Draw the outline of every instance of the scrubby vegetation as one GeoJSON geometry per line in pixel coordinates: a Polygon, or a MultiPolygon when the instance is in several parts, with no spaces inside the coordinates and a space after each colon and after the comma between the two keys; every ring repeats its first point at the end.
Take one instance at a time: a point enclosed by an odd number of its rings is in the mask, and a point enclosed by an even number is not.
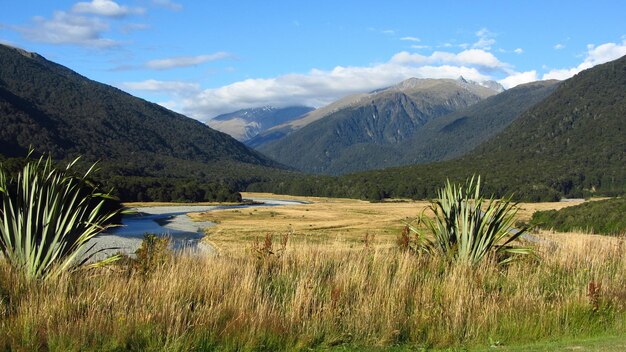
{"type": "Polygon", "coordinates": [[[626,234],[626,198],[616,198],[604,200],[587,202],[579,205],[558,210],[541,211],[534,213],[531,221],[531,225],[546,229],[551,229],[562,232],[580,231],[599,234],[613,235],[626,234]]]}
{"type": "MultiPolygon", "coordinates": [[[[421,348],[443,348],[518,344],[541,340],[621,334],[626,327],[626,244],[622,238],[606,238],[602,241],[590,241],[584,238],[564,242],[545,240],[534,244],[535,257],[523,256],[515,261],[508,261],[509,255],[527,253],[529,249],[511,248],[511,242],[519,237],[508,232],[514,216],[510,202],[483,202],[478,184],[468,183],[466,188],[448,184],[432,207],[437,218],[430,228],[434,236],[426,251],[409,251],[402,247],[379,246],[371,235],[358,247],[337,247],[303,243],[293,246],[285,234],[278,243],[271,234],[253,242],[237,256],[224,255],[207,257],[172,255],[167,248],[169,239],[147,234],[135,258],[128,258],[105,268],[96,266],[87,271],[57,271],[46,280],[33,281],[8,259],[0,260],[0,348],[8,350],[95,351],[143,350],[183,351],[192,350],[298,350],[331,348],[360,349],[367,346],[421,348]]],[[[64,218],[61,212],[48,217],[53,220],[64,218]]],[[[43,166],[52,171],[50,159],[43,166]]]]}

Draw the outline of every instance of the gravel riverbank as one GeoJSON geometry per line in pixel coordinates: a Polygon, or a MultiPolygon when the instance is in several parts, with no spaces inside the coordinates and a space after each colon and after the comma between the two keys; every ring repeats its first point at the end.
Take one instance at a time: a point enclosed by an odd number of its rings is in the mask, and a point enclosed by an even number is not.
{"type": "Polygon", "coordinates": [[[100,251],[93,259],[98,260],[117,253],[132,254],[138,249],[146,232],[165,236],[170,236],[172,249],[193,255],[216,255],[216,250],[211,245],[201,240],[204,236],[204,229],[215,224],[211,222],[195,222],[186,214],[197,212],[203,212],[226,208],[245,208],[263,206],[280,206],[302,204],[302,202],[270,199],[251,199],[262,204],[228,206],[197,206],[189,205],[139,207],[131,209],[137,214],[124,217],[122,226],[110,229],[94,238],[88,246],[92,247],[89,253],[100,251]]]}

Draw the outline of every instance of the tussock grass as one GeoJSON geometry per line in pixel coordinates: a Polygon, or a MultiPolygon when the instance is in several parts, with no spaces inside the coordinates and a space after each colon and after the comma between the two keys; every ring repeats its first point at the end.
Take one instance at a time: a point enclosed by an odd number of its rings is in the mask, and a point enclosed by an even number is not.
{"type": "Polygon", "coordinates": [[[495,341],[503,345],[532,342],[544,339],[572,338],[623,332],[626,327],[626,245],[623,239],[558,241],[551,237],[534,248],[541,259],[523,259],[501,269],[488,262],[472,267],[420,256],[394,249],[366,248],[329,250],[327,246],[287,244],[282,255],[259,256],[250,248],[248,256],[199,258],[190,256],[171,257],[153,268],[151,275],[137,275],[121,264],[109,270],[103,268],[65,275],[37,285],[24,281],[5,262],[0,262],[0,348],[31,350],[168,350],[295,350],[313,348],[374,346],[387,347],[395,345],[421,347],[487,346],[495,341]],[[593,297],[589,297],[589,285],[593,282],[593,297]]]}

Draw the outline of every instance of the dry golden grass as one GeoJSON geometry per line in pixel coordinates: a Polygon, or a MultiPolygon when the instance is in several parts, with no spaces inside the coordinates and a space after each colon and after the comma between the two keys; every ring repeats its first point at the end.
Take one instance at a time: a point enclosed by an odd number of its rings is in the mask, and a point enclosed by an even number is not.
{"type": "Polygon", "coordinates": [[[238,258],[224,256],[203,258],[173,257],[147,275],[128,272],[123,265],[112,271],[102,270],[69,275],[40,285],[26,284],[0,262],[0,348],[20,350],[262,350],[299,350],[344,345],[349,347],[405,345],[411,347],[489,346],[494,340],[505,345],[550,339],[592,336],[596,334],[617,334],[626,328],[626,259],[623,239],[577,238],[573,241],[562,241],[550,234],[544,236],[555,240],[538,244],[539,261],[525,260],[501,269],[488,264],[475,268],[452,265],[435,258],[422,257],[395,249],[367,249],[362,245],[351,250],[329,250],[314,244],[289,244],[281,258],[271,254],[259,260],[254,253],[238,258]],[[594,286],[593,295],[588,294],[591,282],[594,286]]]}
{"type": "Polygon", "coordinates": [[[555,210],[559,210],[568,207],[578,205],[585,201],[580,201],[576,201],[562,202],[554,202],[532,203],[519,203],[517,216],[520,221],[529,221],[531,218],[534,212],[538,211],[555,210]]]}
{"type": "Polygon", "coordinates": [[[530,203],[519,203],[518,206],[519,211],[517,215],[519,220],[524,221],[529,221],[532,216],[534,212],[538,211],[555,210],[559,210],[568,207],[572,206],[579,205],[587,201],[596,201],[610,199],[606,197],[596,197],[585,200],[579,200],[579,199],[561,202],[552,202],[530,203]]]}
{"type": "Polygon", "coordinates": [[[243,209],[232,209],[216,210],[204,213],[189,214],[193,219],[217,222],[216,226],[205,229],[207,240],[218,249],[220,253],[233,255],[241,251],[256,237],[263,236],[268,233],[277,234],[290,234],[292,243],[313,243],[330,245],[334,248],[353,246],[363,241],[366,234],[373,236],[377,245],[386,246],[392,245],[401,230],[405,221],[412,221],[428,206],[428,202],[395,202],[373,203],[360,200],[310,197],[294,197],[257,193],[243,193],[244,197],[283,199],[305,201],[311,204],[258,207],[243,209]]]}
{"type": "MultiPolygon", "coordinates": [[[[266,198],[305,201],[311,204],[216,210],[204,213],[189,214],[199,221],[214,221],[217,225],[206,229],[207,239],[221,254],[240,255],[246,249],[255,237],[261,237],[268,233],[275,234],[290,234],[292,243],[313,243],[327,245],[330,250],[338,248],[352,248],[362,242],[366,234],[374,238],[373,242],[375,246],[386,248],[393,246],[405,222],[415,220],[428,206],[430,202],[405,200],[393,202],[372,203],[362,200],[315,197],[300,197],[262,193],[242,193],[243,198],[266,198]]],[[[519,205],[518,219],[528,221],[535,210],[559,209],[581,203],[579,202],[554,202],[552,203],[523,203],[519,205]]]]}
{"type": "MultiPolygon", "coordinates": [[[[338,345],[357,350],[365,346],[388,347],[398,345],[411,348],[488,346],[495,342],[506,345],[564,338],[580,338],[602,334],[617,335],[626,330],[626,244],[624,238],[542,232],[536,235],[546,240],[534,244],[538,258],[527,257],[502,268],[487,262],[475,267],[456,265],[442,259],[400,250],[394,244],[404,220],[416,218],[428,202],[370,203],[345,199],[305,198],[312,204],[217,211],[192,216],[221,222],[209,231],[209,238],[223,254],[215,257],[169,256],[160,264],[150,263],[138,272],[136,263],[70,274],[44,283],[27,282],[14,273],[5,262],[0,261],[0,350],[161,350],[166,351],[207,350],[291,350],[324,349],[338,345]],[[277,248],[280,235],[254,249],[254,238],[269,233],[282,234],[293,232],[283,252],[277,248]],[[366,232],[376,236],[372,244],[362,243],[366,232]]],[[[573,204],[522,205],[522,215],[536,209],[552,209],[573,204]]],[[[289,197],[254,194],[258,197],[285,199],[289,197]]]]}

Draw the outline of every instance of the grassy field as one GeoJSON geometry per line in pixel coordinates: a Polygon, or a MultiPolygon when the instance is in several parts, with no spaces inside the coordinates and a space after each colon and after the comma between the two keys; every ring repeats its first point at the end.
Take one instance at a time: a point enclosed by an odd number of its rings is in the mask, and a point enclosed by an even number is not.
{"type": "Polygon", "coordinates": [[[617,336],[626,330],[626,265],[623,239],[598,240],[587,236],[545,234],[551,240],[537,246],[540,261],[524,260],[502,269],[489,265],[477,268],[467,268],[393,249],[358,248],[329,250],[316,245],[288,244],[282,255],[231,257],[170,257],[147,273],[140,274],[121,264],[113,268],[78,273],[37,285],[25,283],[5,265],[0,265],[0,348],[11,350],[168,350],[299,350],[335,348],[360,350],[364,346],[384,348],[395,346],[405,348],[459,348],[480,349],[494,345],[511,348],[543,341],[553,344],[563,340],[589,339],[595,336],[617,336]],[[590,292],[590,282],[598,288],[590,292]]]}
{"type": "MultiPolygon", "coordinates": [[[[391,201],[378,203],[349,199],[306,197],[296,197],[263,193],[243,193],[243,198],[266,198],[307,201],[309,204],[217,210],[204,213],[190,214],[195,220],[216,222],[218,225],[206,229],[207,239],[221,254],[234,255],[242,254],[242,250],[249,248],[255,238],[260,238],[268,234],[280,235],[289,234],[291,243],[303,243],[324,245],[333,250],[337,248],[354,248],[364,242],[367,234],[367,241],[377,247],[389,248],[394,246],[397,238],[405,223],[413,221],[428,207],[429,203],[425,201],[391,201]]],[[[519,205],[518,217],[522,221],[529,221],[533,213],[538,210],[560,209],[581,203],[577,202],[523,203],[519,205]]],[[[431,215],[430,211],[425,213],[426,216],[431,215]]]]}
{"type": "MultiPolygon", "coordinates": [[[[367,350],[500,350],[507,351],[598,350],[619,351],[626,345],[626,244],[624,238],[565,233],[542,232],[537,235],[546,240],[532,244],[538,256],[517,261],[503,268],[486,263],[478,267],[469,267],[401,250],[393,244],[405,220],[415,218],[427,204],[422,202],[365,203],[361,201],[314,198],[312,204],[219,211],[195,216],[221,222],[209,231],[209,239],[219,247],[221,256],[211,257],[165,255],[138,270],[132,261],[105,268],[76,272],[42,283],[29,283],[0,261],[0,349],[31,351],[116,351],[123,350],[186,351],[367,350]],[[254,237],[274,233],[273,241],[254,245],[254,237]],[[284,247],[280,244],[281,234],[293,233],[284,247]],[[364,242],[365,232],[375,236],[364,242]]],[[[566,202],[553,204],[523,205],[519,216],[527,220],[534,209],[569,206],[566,202]]]]}

